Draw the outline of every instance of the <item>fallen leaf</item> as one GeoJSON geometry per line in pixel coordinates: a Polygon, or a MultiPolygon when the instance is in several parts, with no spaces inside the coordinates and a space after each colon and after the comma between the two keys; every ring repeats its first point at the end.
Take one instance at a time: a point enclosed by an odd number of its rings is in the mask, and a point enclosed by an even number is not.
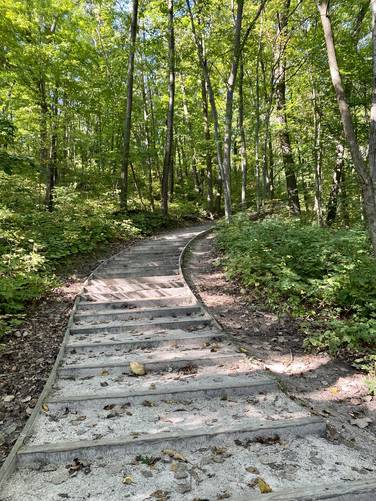
{"type": "Polygon", "coordinates": [[[42,406],[42,410],[47,413],[49,410],[49,408],[47,404],[43,404],[42,406]]]}
{"type": "Polygon", "coordinates": [[[254,474],[259,474],[259,470],[256,468],[252,466],[245,468],[247,472],[254,474]]]}
{"type": "Polygon", "coordinates": [[[334,387],[329,388],[329,391],[334,395],[338,394],[340,391],[340,389],[339,388],[334,386],[334,387]]]}
{"type": "Polygon", "coordinates": [[[123,476],[122,482],[123,484],[128,485],[133,484],[134,482],[134,480],[132,476],[125,476],[124,478],[123,476]]]}
{"type": "Polygon", "coordinates": [[[144,365],[138,362],[131,362],[129,365],[131,372],[135,375],[139,376],[143,376],[147,373],[146,372],[144,365]]]}
{"type": "Polygon", "coordinates": [[[258,478],[257,480],[257,484],[262,494],[272,492],[272,489],[266,481],[261,478],[258,478]]]}
{"type": "Polygon", "coordinates": [[[78,471],[83,470],[84,474],[88,474],[91,472],[91,468],[89,464],[85,464],[81,462],[78,458],[74,458],[72,463],[66,466],[66,467],[69,471],[70,476],[76,476],[78,471]]]}
{"type": "Polygon", "coordinates": [[[143,406],[148,407],[155,407],[157,404],[155,402],[147,400],[144,400],[142,403],[143,406]]]}
{"type": "Polygon", "coordinates": [[[156,499],[159,501],[167,501],[169,497],[169,491],[168,491],[159,490],[155,491],[149,496],[156,499]]]}
{"type": "Polygon", "coordinates": [[[245,347],[240,347],[239,350],[242,354],[243,353],[248,354],[248,349],[244,348],[245,347]]]}
{"type": "Polygon", "coordinates": [[[161,452],[164,454],[176,460],[187,462],[187,460],[184,455],[175,450],[171,449],[165,449],[161,452]]]}
{"type": "Polygon", "coordinates": [[[109,375],[109,371],[107,369],[103,369],[100,374],[102,376],[107,376],[109,375]]]}

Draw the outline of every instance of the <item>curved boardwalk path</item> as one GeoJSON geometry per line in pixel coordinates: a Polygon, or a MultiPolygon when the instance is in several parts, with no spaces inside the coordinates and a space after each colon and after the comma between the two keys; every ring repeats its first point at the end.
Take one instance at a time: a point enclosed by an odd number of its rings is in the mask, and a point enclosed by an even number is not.
{"type": "MultiPolygon", "coordinates": [[[[181,273],[179,257],[187,242],[202,231],[204,227],[193,227],[140,242],[102,264],[91,276],[76,303],[61,352],[38,407],[0,473],[0,499],[9,501],[70,500],[176,500],[321,499],[372,500],[371,483],[345,482],[339,476],[330,487],[321,484],[332,479],[324,463],[315,462],[319,466],[298,470],[307,455],[318,449],[324,440],[325,424],[320,418],[314,417],[279,391],[275,381],[254,369],[251,360],[230,342],[191,292],[181,273]],[[261,494],[268,484],[273,488],[272,494],[261,494]],[[287,465],[291,466],[289,476],[283,468],[287,465]],[[299,467],[294,474],[293,463],[299,467]]],[[[365,458],[353,457],[359,468],[368,468],[365,458]]],[[[329,460],[334,461],[342,451],[338,449],[329,460]]]]}

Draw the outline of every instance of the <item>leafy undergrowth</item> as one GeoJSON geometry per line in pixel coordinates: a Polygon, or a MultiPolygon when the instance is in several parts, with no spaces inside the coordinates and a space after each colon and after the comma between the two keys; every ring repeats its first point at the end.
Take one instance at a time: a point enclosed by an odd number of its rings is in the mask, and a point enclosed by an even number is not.
{"type": "Polygon", "coordinates": [[[0,206],[0,336],[23,321],[25,306],[31,301],[39,298],[59,283],[55,271],[75,255],[91,253],[101,244],[117,241],[125,241],[150,234],[160,229],[180,223],[187,214],[191,218],[201,215],[193,203],[179,203],[171,204],[171,217],[167,223],[160,214],[138,210],[136,206],[125,215],[117,210],[117,194],[107,193],[100,195],[79,192],[75,186],[56,188],[55,209],[51,214],[43,209],[43,191],[36,180],[31,180],[15,174],[10,175],[0,172],[0,190],[1,196],[0,206]]]}
{"type": "Polygon", "coordinates": [[[331,230],[286,219],[272,218],[253,223],[243,215],[238,215],[230,225],[221,224],[218,229],[217,245],[222,252],[222,262],[230,278],[237,278],[245,287],[254,291],[273,309],[283,310],[300,319],[302,330],[306,336],[305,345],[308,349],[327,350],[333,355],[351,357],[360,368],[367,369],[373,377],[369,388],[375,392],[376,360],[375,354],[376,342],[376,261],[373,256],[365,232],[357,229],[331,230]]]}

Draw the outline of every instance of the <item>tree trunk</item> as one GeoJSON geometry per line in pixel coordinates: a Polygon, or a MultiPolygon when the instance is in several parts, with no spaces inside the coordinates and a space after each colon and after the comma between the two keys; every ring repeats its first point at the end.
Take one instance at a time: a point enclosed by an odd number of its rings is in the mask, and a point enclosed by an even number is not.
{"type": "Polygon", "coordinates": [[[40,164],[40,169],[41,179],[45,179],[45,205],[48,210],[52,210],[52,205],[50,204],[50,200],[52,192],[51,179],[48,167],[48,114],[49,116],[44,77],[38,82],[39,92],[40,118],[40,148],[39,152],[40,164]]]}
{"type": "Polygon", "coordinates": [[[230,184],[231,166],[232,125],[233,111],[234,93],[241,51],[241,33],[243,17],[244,0],[237,0],[237,9],[234,29],[233,50],[231,68],[227,84],[225,120],[224,137],[222,182],[224,186],[225,206],[225,216],[227,221],[231,221],[232,213],[231,190],[230,184]]]}
{"type": "MultiPolygon", "coordinates": [[[[223,170],[223,160],[220,136],[220,130],[215,96],[211,82],[206,56],[203,45],[202,40],[197,32],[191,7],[190,0],[186,0],[187,8],[188,8],[193,36],[195,42],[199,60],[206,86],[210,104],[214,131],[214,141],[216,148],[217,163],[218,163],[220,181],[222,188],[223,170]]],[[[218,201],[218,195],[220,198],[220,190],[217,196],[217,212],[220,205],[220,200],[218,201]]],[[[225,196],[225,206],[227,206],[228,201],[228,197],[225,196]]]]}
{"type": "Polygon", "coordinates": [[[342,144],[338,144],[336,149],[337,153],[337,157],[333,173],[332,184],[327,207],[327,211],[326,222],[327,226],[331,226],[334,222],[336,218],[337,214],[338,202],[338,197],[341,185],[342,178],[344,166],[344,149],[342,144]]]}
{"type": "Polygon", "coordinates": [[[130,45],[128,61],[127,88],[127,98],[124,122],[124,129],[123,150],[122,163],[120,201],[120,206],[122,210],[126,211],[128,207],[128,175],[130,159],[130,141],[132,121],[133,90],[134,72],[134,64],[136,45],[137,28],[138,8],[138,0],[133,0],[133,5],[131,22],[130,41],[130,45]]]}
{"type": "Polygon", "coordinates": [[[376,141],[376,21],[376,0],[371,0],[371,5],[373,24],[372,40],[373,44],[373,92],[371,114],[369,144],[369,173],[367,170],[366,164],[361,152],[356,137],[352,117],[343,85],[337,59],[336,51],[333,33],[328,11],[328,0],[318,0],[318,7],[323,28],[327,51],[330,72],[333,86],[335,90],[345,137],[349,145],[352,159],[354,166],[360,180],[362,190],[364,211],[367,218],[369,232],[375,256],[376,254],[376,141]]]}
{"type": "Polygon", "coordinates": [[[193,126],[192,125],[192,121],[190,118],[187,101],[186,95],[186,91],[183,78],[181,75],[181,88],[183,104],[183,113],[185,125],[188,131],[190,147],[192,154],[190,156],[191,160],[192,174],[194,182],[194,187],[196,192],[201,194],[202,193],[197,167],[197,157],[195,143],[193,126]]]}
{"type": "Polygon", "coordinates": [[[144,74],[141,75],[142,85],[143,111],[144,113],[144,127],[145,135],[144,142],[146,151],[148,171],[148,187],[149,199],[153,213],[155,208],[154,206],[153,185],[153,165],[151,151],[151,135],[149,126],[148,121],[148,111],[146,91],[145,78],[144,74]]]}
{"type": "Polygon", "coordinates": [[[244,124],[244,96],[243,92],[244,70],[243,58],[241,56],[240,60],[239,71],[239,119],[240,141],[241,173],[242,171],[241,196],[241,206],[244,211],[247,207],[247,202],[246,198],[247,192],[247,155],[246,140],[244,124]]]}
{"type": "Polygon", "coordinates": [[[208,100],[207,87],[205,79],[202,76],[201,83],[202,107],[204,122],[205,153],[206,164],[207,182],[207,197],[208,209],[211,214],[214,208],[213,191],[213,168],[212,164],[211,143],[210,125],[209,118],[209,111],[208,100]]]}
{"type": "Polygon", "coordinates": [[[322,151],[321,128],[321,111],[318,107],[318,102],[316,89],[313,83],[314,119],[314,162],[315,166],[314,168],[315,190],[315,201],[314,208],[316,215],[317,223],[321,226],[323,226],[322,203],[322,151]]]}
{"type": "Polygon", "coordinates": [[[175,49],[174,26],[174,5],[173,0],[167,0],[168,12],[168,23],[169,45],[168,63],[169,77],[169,101],[167,119],[167,125],[165,145],[163,170],[162,179],[162,212],[164,217],[168,217],[169,178],[173,168],[173,151],[174,115],[175,87],[175,49]]]}
{"type": "Polygon", "coordinates": [[[285,0],[283,9],[278,15],[278,36],[279,40],[278,49],[278,67],[276,73],[276,77],[277,121],[279,125],[279,138],[286,180],[287,191],[289,207],[292,214],[296,216],[300,216],[300,206],[294,160],[292,151],[290,134],[288,126],[286,107],[286,72],[285,49],[285,44],[284,40],[287,36],[288,18],[290,6],[290,0],[285,0]]]}

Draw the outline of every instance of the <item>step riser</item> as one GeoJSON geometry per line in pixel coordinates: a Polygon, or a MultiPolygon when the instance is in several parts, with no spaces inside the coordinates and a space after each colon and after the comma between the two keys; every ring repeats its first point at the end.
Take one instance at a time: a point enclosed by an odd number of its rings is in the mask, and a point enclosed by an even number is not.
{"type": "Polygon", "coordinates": [[[179,250],[163,251],[154,252],[150,250],[145,250],[143,251],[130,251],[125,255],[113,257],[110,262],[132,262],[135,260],[143,258],[144,259],[156,260],[165,259],[177,259],[180,253],[179,250]]]}
{"type": "Polygon", "coordinates": [[[207,318],[192,320],[172,320],[169,322],[162,322],[139,324],[130,323],[119,326],[108,326],[104,325],[81,327],[72,327],[70,331],[72,335],[85,334],[89,335],[96,333],[126,333],[138,331],[147,332],[153,331],[155,329],[185,329],[201,325],[208,326],[213,321],[207,318]]]}
{"type": "Polygon", "coordinates": [[[138,300],[123,301],[103,302],[80,302],[78,305],[77,312],[88,312],[106,309],[107,310],[129,309],[130,313],[134,309],[143,308],[146,310],[150,308],[179,306],[188,305],[197,305],[196,299],[190,295],[188,296],[180,296],[175,299],[171,297],[167,298],[161,298],[138,300]]]}
{"type": "Polygon", "coordinates": [[[89,294],[99,295],[103,294],[109,296],[119,294],[130,297],[130,299],[138,299],[161,296],[172,296],[187,295],[189,290],[181,291],[184,288],[180,278],[173,277],[173,279],[166,281],[162,280],[160,284],[143,282],[133,283],[130,281],[127,283],[120,279],[107,279],[111,282],[107,284],[103,283],[104,279],[93,279],[84,290],[84,295],[89,294]]]}
{"type": "Polygon", "coordinates": [[[97,320],[106,319],[111,321],[132,318],[146,318],[144,319],[156,318],[173,315],[177,315],[188,316],[201,311],[201,308],[198,304],[197,306],[187,307],[180,307],[164,309],[155,309],[151,311],[144,310],[138,311],[127,310],[123,311],[111,311],[92,313],[85,313],[77,312],[74,319],[81,320],[97,320]]]}
{"type": "Polygon", "coordinates": [[[154,251],[152,246],[145,246],[139,249],[133,248],[129,251],[128,251],[126,255],[122,256],[118,256],[118,258],[125,258],[142,255],[154,256],[164,256],[179,255],[183,249],[185,245],[179,245],[169,246],[165,248],[155,247],[154,251]]]}
{"type": "MultiPolygon", "coordinates": [[[[184,368],[188,366],[193,367],[213,366],[219,364],[219,363],[224,365],[233,363],[241,359],[241,355],[237,354],[232,355],[228,355],[225,357],[214,359],[206,358],[198,359],[157,361],[149,362],[140,360],[144,365],[146,371],[155,373],[164,371],[169,369],[176,370],[184,368]]],[[[127,375],[132,375],[128,364],[120,365],[103,364],[102,366],[88,367],[70,366],[64,366],[59,369],[59,375],[62,377],[74,376],[79,377],[83,377],[93,375],[100,375],[103,370],[107,370],[110,376],[117,376],[122,374],[127,375]]],[[[106,380],[104,375],[103,381],[106,380]]]]}
{"type": "Polygon", "coordinates": [[[159,348],[164,347],[168,348],[181,347],[193,347],[201,348],[204,343],[209,342],[222,341],[224,337],[219,334],[217,335],[209,334],[205,336],[181,338],[182,339],[152,339],[148,340],[132,341],[125,343],[118,343],[90,345],[91,344],[83,345],[70,344],[66,348],[67,353],[71,353],[73,349],[76,353],[101,352],[106,351],[106,353],[117,355],[121,353],[129,353],[136,349],[149,348],[159,348]]]}
{"type": "Polygon", "coordinates": [[[140,404],[146,399],[153,402],[158,402],[162,400],[173,400],[178,401],[191,400],[203,398],[230,397],[253,395],[260,393],[271,392],[277,390],[277,385],[274,381],[270,380],[258,384],[229,387],[207,388],[202,389],[198,388],[189,390],[178,389],[161,393],[151,392],[145,392],[138,395],[111,396],[109,395],[102,398],[92,398],[88,399],[83,396],[80,400],[66,399],[60,402],[48,401],[49,410],[53,412],[67,407],[71,410],[94,409],[101,409],[106,405],[121,405],[128,402],[134,405],[140,404]]]}
{"type": "Polygon", "coordinates": [[[179,275],[179,269],[175,266],[176,267],[165,268],[147,269],[147,268],[136,270],[109,272],[103,272],[99,271],[94,274],[94,278],[101,279],[110,279],[138,277],[150,277],[179,275]]]}
{"type": "Polygon", "coordinates": [[[120,323],[128,324],[138,322],[148,324],[152,322],[158,323],[158,321],[163,322],[170,320],[180,322],[185,321],[189,321],[190,317],[196,317],[191,321],[200,319],[202,313],[202,318],[206,318],[204,313],[197,309],[190,314],[186,314],[180,313],[176,314],[167,312],[163,315],[163,310],[158,313],[160,314],[155,313],[142,315],[142,311],[134,314],[130,312],[118,313],[114,313],[99,315],[81,316],[75,315],[75,322],[82,327],[104,327],[109,324],[116,324],[120,323]]]}
{"type": "Polygon", "coordinates": [[[180,262],[179,261],[179,255],[171,254],[167,256],[149,257],[140,256],[136,255],[129,257],[118,258],[114,258],[108,261],[105,266],[126,266],[132,268],[136,268],[142,266],[151,266],[149,267],[158,266],[166,266],[180,262]]]}
{"type": "MultiPolygon", "coordinates": [[[[322,500],[341,501],[375,501],[376,497],[376,479],[368,479],[366,478],[361,481],[357,481],[336,483],[315,485],[307,485],[301,488],[291,489],[282,489],[273,493],[252,497],[252,501],[318,501],[322,500]]],[[[242,497],[237,501],[249,501],[250,497],[242,497]]]]}
{"type": "Polygon", "coordinates": [[[104,267],[99,268],[97,271],[105,271],[109,273],[122,272],[137,272],[141,270],[148,270],[171,269],[175,269],[179,267],[179,261],[176,257],[176,259],[168,261],[162,261],[150,263],[149,261],[144,262],[143,260],[139,262],[134,260],[133,259],[131,263],[127,262],[116,262],[110,263],[104,267]]]}
{"type": "Polygon", "coordinates": [[[37,446],[21,450],[18,457],[19,465],[24,466],[31,463],[53,463],[58,464],[67,463],[78,457],[82,460],[90,461],[102,456],[118,458],[125,454],[142,454],[160,453],[163,448],[175,448],[180,451],[186,444],[191,447],[220,446],[224,445],[225,440],[258,440],[278,436],[282,438],[294,434],[301,436],[312,434],[324,435],[326,426],[321,420],[313,419],[302,419],[282,422],[277,421],[270,423],[253,427],[249,426],[248,429],[234,427],[233,429],[182,432],[178,435],[161,433],[156,434],[152,437],[147,438],[123,439],[103,441],[74,442],[76,443],[37,446]]]}
{"type": "Polygon", "coordinates": [[[118,291],[106,292],[100,291],[94,288],[91,290],[87,287],[82,296],[83,301],[93,302],[98,300],[96,298],[101,297],[100,302],[109,301],[122,301],[126,302],[130,301],[132,302],[142,300],[142,301],[149,300],[153,300],[153,301],[162,299],[165,300],[178,301],[181,297],[183,302],[184,301],[193,297],[187,288],[171,287],[168,288],[150,289],[140,289],[137,291],[128,291],[122,290],[118,291]]]}

